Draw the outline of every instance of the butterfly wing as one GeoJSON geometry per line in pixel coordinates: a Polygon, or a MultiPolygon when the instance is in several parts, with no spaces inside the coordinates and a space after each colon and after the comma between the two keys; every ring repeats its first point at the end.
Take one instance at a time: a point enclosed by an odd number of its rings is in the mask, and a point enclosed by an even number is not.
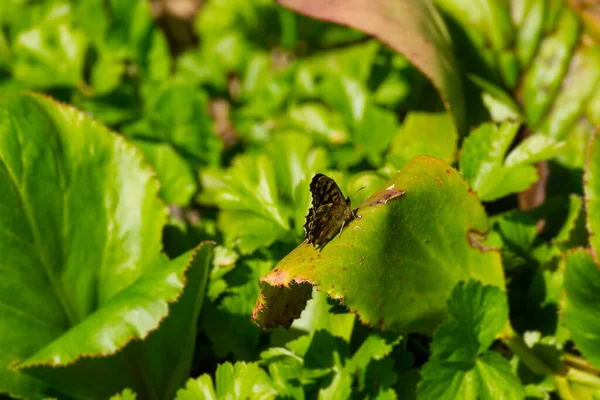
{"type": "Polygon", "coordinates": [[[339,187],[334,180],[322,174],[318,174],[313,177],[310,185],[310,189],[312,196],[312,206],[309,210],[304,227],[306,232],[305,238],[314,245],[321,245],[336,234],[351,216],[350,200],[344,197],[339,187]]]}

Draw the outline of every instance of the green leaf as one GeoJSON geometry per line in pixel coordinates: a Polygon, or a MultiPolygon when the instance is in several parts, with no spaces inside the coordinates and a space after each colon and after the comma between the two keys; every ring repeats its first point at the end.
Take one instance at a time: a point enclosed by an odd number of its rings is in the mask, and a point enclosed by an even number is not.
{"type": "Polygon", "coordinates": [[[512,211],[499,216],[495,216],[492,223],[500,235],[503,243],[507,248],[514,251],[529,252],[531,249],[537,235],[536,220],[529,215],[518,211],[512,211]]]}
{"type": "Polygon", "coordinates": [[[241,32],[229,31],[221,34],[221,36],[206,41],[202,49],[205,55],[205,59],[214,58],[214,62],[221,73],[241,72],[251,54],[253,44],[249,43],[241,32]]]}
{"type": "Polygon", "coordinates": [[[303,103],[303,104],[292,106],[288,111],[289,117],[293,125],[306,131],[314,134],[315,138],[327,143],[336,144],[344,143],[348,141],[348,134],[347,129],[342,118],[339,114],[332,112],[326,105],[319,103],[303,103]]]}
{"type": "Polygon", "coordinates": [[[374,40],[369,40],[365,42],[321,53],[306,59],[304,65],[311,70],[312,73],[318,76],[347,76],[365,85],[369,77],[377,55],[381,47],[380,43],[374,40]]]}
{"type": "Polygon", "coordinates": [[[71,99],[72,104],[77,107],[84,110],[93,118],[109,126],[119,126],[137,118],[141,111],[141,104],[137,104],[139,101],[133,81],[123,81],[115,90],[110,93],[105,95],[91,96],[84,95],[80,93],[75,93],[71,99]]]}
{"type": "Polygon", "coordinates": [[[563,144],[539,135],[534,135],[529,137],[512,150],[504,160],[505,155],[517,133],[519,125],[512,123],[505,123],[498,126],[491,124],[484,124],[470,134],[464,142],[459,161],[460,170],[482,201],[491,201],[512,193],[516,193],[528,189],[537,179],[537,174],[533,164],[539,161],[551,158],[561,150],[563,144]]]}
{"type": "Polygon", "coordinates": [[[524,67],[528,67],[534,55],[542,35],[544,27],[544,19],[548,7],[546,2],[531,2],[521,7],[522,13],[517,12],[515,21],[518,28],[516,38],[516,53],[520,63],[524,67]]]}
{"type": "Polygon", "coordinates": [[[152,32],[151,45],[147,55],[147,74],[146,79],[152,82],[158,82],[166,80],[169,78],[172,66],[170,50],[165,34],[160,29],[156,29],[152,32]]]}
{"type": "Polygon", "coordinates": [[[225,244],[240,251],[241,254],[249,254],[263,247],[267,247],[285,236],[286,230],[275,221],[266,218],[251,211],[246,211],[228,210],[220,210],[217,221],[219,230],[222,232],[225,244]]]}
{"type": "Polygon", "coordinates": [[[598,95],[594,88],[600,80],[600,48],[596,46],[588,47],[576,48],[572,57],[567,74],[562,81],[569,84],[563,85],[553,101],[552,107],[536,129],[537,132],[557,140],[562,140],[566,142],[566,149],[557,156],[557,162],[571,168],[580,168],[584,167],[590,136],[596,124],[600,121],[598,113],[598,105],[593,102],[598,95]]]}
{"type": "Polygon", "coordinates": [[[432,345],[432,357],[452,361],[467,361],[480,354],[490,346],[496,335],[503,327],[508,319],[508,310],[506,294],[496,287],[484,286],[473,280],[459,283],[453,291],[448,303],[448,310],[451,316],[450,320],[441,325],[434,335],[434,341],[432,345]]]}
{"type": "Polygon", "coordinates": [[[261,331],[249,319],[253,309],[253,301],[259,293],[256,282],[260,276],[268,272],[272,266],[272,262],[258,259],[244,261],[238,261],[232,271],[224,275],[223,279],[227,285],[222,295],[213,302],[205,304],[200,320],[200,325],[212,344],[212,350],[218,357],[223,358],[232,354],[237,359],[255,359],[261,331]]]}
{"type": "Polygon", "coordinates": [[[180,55],[176,60],[176,78],[197,85],[208,84],[212,87],[224,91],[227,86],[227,76],[220,71],[219,67],[212,58],[194,51],[189,51],[180,55]]]}
{"type": "Polygon", "coordinates": [[[566,218],[564,223],[554,238],[554,243],[564,251],[570,248],[577,247],[586,247],[588,244],[588,232],[586,226],[586,210],[585,210],[582,198],[576,195],[570,195],[568,199],[568,206],[566,218]]]}
{"type": "Polygon", "coordinates": [[[551,105],[558,91],[567,72],[574,50],[579,38],[579,24],[576,14],[564,6],[560,17],[551,34],[544,38],[539,45],[539,50],[529,69],[524,74],[522,84],[523,100],[526,119],[529,127],[536,128],[540,121],[551,105]]]}
{"type": "Polygon", "coordinates": [[[347,373],[352,374],[365,369],[372,360],[380,360],[391,353],[394,346],[399,343],[400,338],[390,342],[376,334],[368,336],[367,338],[346,364],[344,368],[347,373]]]}
{"type": "Polygon", "coordinates": [[[482,90],[482,99],[489,111],[492,120],[497,122],[512,121],[520,121],[523,119],[520,108],[510,94],[506,92],[503,88],[479,76],[473,74],[469,74],[468,77],[476,86],[482,90]]]}
{"type": "Polygon", "coordinates": [[[401,167],[414,157],[422,155],[430,155],[449,163],[454,161],[457,148],[457,135],[452,125],[452,122],[447,113],[410,112],[406,117],[400,131],[395,137],[391,145],[387,158],[397,168],[401,167]]]}
{"type": "MultiPolygon", "coordinates": [[[[239,115],[248,118],[268,119],[272,118],[273,114],[281,111],[292,95],[291,91],[294,72],[294,64],[288,68],[277,71],[267,71],[271,76],[263,78],[258,86],[249,88],[250,92],[240,92],[239,97],[245,101],[245,105],[239,110],[239,115]]],[[[266,54],[260,54],[265,57],[271,57],[266,54]]],[[[247,75],[254,73],[250,70],[247,75]]],[[[254,65],[248,65],[249,68],[254,65]]]]}
{"type": "Polygon", "coordinates": [[[269,363],[269,371],[276,371],[282,382],[292,385],[299,380],[305,387],[315,383],[320,384],[319,398],[348,398],[355,387],[365,397],[374,398],[395,384],[397,376],[394,372],[394,360],[389,356],[394,348],[399,342],[400,338],[391,336],[383,337],[379,334],[369,334],[351,357],[348,357],[348,343],[340,338],[332,335],[328,331],[318,330],[311,337],[304,336],[286,345],[287,348],[272,348],[262,353],[261,358],[269,363]],[[323,376],[329,379],[317,381],[323,376]]]}
{"type": "Polygon", "coordinates": [[[124,60],[122,59],[122,55],[107,52],[100,55],[98,61],[95,63],[91,73],[91,84],[95,91],[95,94],[100,95],[107,94],[116,89],[121,82],[121,78],[125,71],[126,66],[124,60]]]}
{"type": "MultiPolygon", "coordinates": [[[[380,165],[382,154],[388,147],[398,130],[398,121],[395,113],[379,106],[371,101],[371,97],[365,83],[351,76],[329,74],[324,77],[319,89],[324,101],[334,110],[341,115],[350,134],[353,156],[350,162],[343,163],[349,165],[357,164],[365,157],[374,166],[380,165]],[[373,140],[373,132],[377,132],[377,140],[373,140]]],[[[339,143],[345,143],[346,139],[343,127],[336,130],[327,132],[327,126],[323,126],[325,121],[316,126],[321,132],[325,131],[339,143]]],[[[330,123],[338,123],[333,115],[330,123]]]]}
{"type": "Polygon", "coordinates": [[[512,371],[509,362],[496,353],[487,350],[494,339],[508,321],[508,307],[506,294],[496,287],[483,285],[479,282],[472,280],[457,284],[447,304],[451,318],[441,325],[433,337],[431,358],[422,368],[422,380],[418,386],[417,399],[494,399],[498,398],[515,399],[524,399],[523,387],[512,371]]]}
{"type": "Polygon", "coordinates": [[[12,212],[0,214],[0,252],[5,257],[0,301],[7,306],[0,311],[2,346],[13,350],[2,354],[0,364],[5,366],[0,376],[0,391],[30,398],[41,398],[46,387],[51,386],[59,393],[75,397],[108,397],[128,386],[144,398],[149,394],[169,396],[189,373],[197,317],[202,302],[210,249],[207,244],[170,262],[161,253],[161,235],[166,216],[165,206],[157,199],[158,183],[136,148],[74,109],[36,95],[5,95],[0,98],[0,181],[3,209],[12,212]],[[144,366],[145,376],[154,386],[146,386],[132,360],[144,366]]]}
{"type": "Polygon", "coordinates": [[[314,174],[325,169],[327,162],[324,151],[319,148],[313,148],[311,139],[305,135],[279,132],[259,154],[245,153],[233,159],[231,167],[226,170],[214,169],[204,169],[200,171],[200,179],[203,190],[198,199],[202,204],[215,205],[221,210],[219,217],[219,226],[224,234],[227,245],[237,247],[242,253],[247,254],[263,246],[268,246],[278,239],[283,239],[294,230],[297,236],[301,236],[306,213],[310,205],[310,198],[308,184],[314,174]]]}
{"type": "Polygon", "coordinates": [[[110,400],[136,400],[137,396],[131,389],[127,388],[120,393],[114,395],[110,397],[110,400]]]}
{"type": "Polygon", "coordinates": [[[561,313],[562,321],[571,333],[571,337],[577,348],[594,366],[600,366],[600,319],[600,300],[598,296],[600,289],[600,272],[589,252],[582,250],[575,250],[567,254],[567,266],[564,278],[564,290],[565,294],[562,302],[561,313]]]}
{"type": "Polygon", "coordinates": [[[206,169],[200,172],[200,179],[204,190],[199,199],[204,204],[216,205],[225,210],[250,211],[274,222],[284,229],[288,230],[289,226],[282,215],[278,201],[275,171],[272,160],[262,154],[255,156],[248,154],[234,158],[230,169],[223,171],[206,169]]]}
{"type": "Polygon", "coordinates": [[[260,280],[261,293],[253,313],[254,320],[263,327],[288,326],[301,312],[314,285],[359,314],[363,322],[377,325],[381,328],[400,331],[430,331],[446,318],[447,312],[444,302],[451,290],[458,281],[474,277],[491,284],[504,287],[503,273],[498,253],[493,251],[485,252],[470,245],[478,245],[471,236],[473,231],[484,232],[488,229],[486,216],[482,206],[458,173],[445,163],[431,157],[418,157],[410,162],[389,182],[355,211],[357,218],[347,223],[340,237],[335,238],[319,251],[305,241],[283,259],[270,274],[260,280]]]}
{"type": "Polygon", "coordinates": [[[85,35],[70,24],[66,18],[47,20],[40,24],[20,33],[16,39],[13,48],[14,61],[12,66],[15,79],[21,81],[34,88],[47,88],[59,86],[77,87],[82,83],[84,58],[88,43],[85,35]]]}
{"type": "Polygon", "coordinates": [[[168,203],[181,206],[185,206],[189,204],[197,189],[197,185],[193,174],[188,163],[167,143],[160,143],[137,140],[133,142],[143,152],[151,166],[153,167],[161,184],[160,196],[168,203]]]}
{"type": "Polygon", "coordinates": [[[383,152],[387,150],[391,142],[399,130],[399,126],[395,112],[391,111],[370,103],[366,109],[363,118],[357,122],[353,139],[355,146],[358,150],[363,150],[367,159],[372,166],[378,166],[382,164],[383,152]],[[378,135],[375,141],[373,137],[374,131],[378,135]]]}
{"type": "Polygon", "coordinates": [[[200,171],[200,181],[204,190],[200,193],[199,200],[202,204],[214,205],[228,213],[221,216],[221,229],[231,232],[228,222],[236,222],[231,228],[235,234],[227,233],[228,245],[237,245],[240,235],[245,235],[244,239],[248,240],[246,235],[251,234],[259,237],[249,242],[244,242],[241,249],[249,253],[262,245],[269,245],[276,238],[282,236],[290,227],[287,213],[277,192],[277,186],[275,169],[273,161],[264,154],[256,155],[245,154],[235,158],[228,170],[205,169],[200,171]],[[246,223],[247,219],[259,225],[255,228],[246,223]],[[245,219],[244,214],[249,215],[245,219]]]}
{"type": "Polygon", "coordinates": [[[473,363],[457,362],[444,362],[440,360],[431,360],[423,366],[421,373],[422,378],[417,388],[417,399],[421,400],[432,398],[444,400],[458,399],[473,400],[478,400],[478,392],[475,386],[477,381],[472,370],[473,363]]]}
{"type": "Polygon", "coordinates": [[[500,87],[514,88],[518,82],[519,68],[517,58],[512,48],[515,34],[515,29],[511,20],[511,9],[508,4],[500,2],[480,3],[475,4],[465,0],[451,1],[440,0],[435,3],[441,7],[445,14],[451,17],[455,26],[459,26],[464,30],[459,34],[452,35],[456,38],[458,51],[465,67],[471,72],[475,72],[480,75],[493,77],[500,87]],[[462,35],[467,36],[468,44],[463,40],[462,35]],[[477,63],[472,61],[478,59],[477,63]]]}
{"type": "Polygon", "coordinates": [[[204,374],[195,379],[189,379],[186,384],[185,388],[178,390],[175,400],[196,400],[200,399],[213,400],[219,399],[216,395],[212,379],[209,374],[204,374]]]}
{"type": "Polygon", "coordinates": [[[327,75],[324,79],[319,88],[320,94],[327,105],[338,112],[344,119],[348,126],[353,126],[364,119],[369,100],[369,93],[365,84],[352,77],[341,75],[327,75]]]}
{"type": "Polygon", "coordinates": [[[430,399],[453,400],[458,398],[468,400],[524,399],[525,395],[523,387],[512,371],[509,363],[496,353],[486,352],[472,364],[457,362],[446,362],[437,360],[426,363],[422,370],[422,380],[418,387],[417,399],[430,399]]]}
{"type": "Polygon", "coordinates": [[[77,326],[71,329],[24,362],[15,367],[50,384],[54,388],[75,398],[104,397],[124,387],[130,387],[141,397],[171,398],[189,376],[196,337],[197,318],[202,305],[211,247],[205,243],[191,254],[187,253],[167,264],[159,265],[160,273],[152,273],[140,279],[104,304],[77,326]],[[158,312],[169,313],[161,322],[158,312]],[[169,296],[166,301],[160,299],[169,296]],[[82,353],[89,357],[81,357],[82,353]]]}
{"type": "Polygon", "coordinates": [[[270,142],[266,149],[274,164],[278,190],[293,210],[293,217],[296,233],[304,234],[302,227],[305,221],[306,212],[310,205],[310,196],[307,185],[316,172],[325,170],[328,164],[327,155],[322,148],[314,148],[311,140],[305,135],[290,133],[278,133],[270,142]]]}
{"type": "Polygon", "coordinates": [[[476,373],[481,400],[491,400],[500,398],[505,399],[524,399],[524,390],[522,385],[512,370],[510,364],[499,354],[488,350],[476,363],[476,373]]]}
{"type": "Polygon", "coordinates": [[[514,168],[528,164],[533,164],[550,158],[554,156],[563,144],[557,144],[556,141],[547,137],[539,135],[531,135],[523,141],[513,150],[507,156],[504,163],[506,168],[514,168]]]}
{"type": "Polygon", "coordinates": [[[203,92],[183,81],[177,80],[168,80],[156,87],[149,87],[145,97],[148,100],[145,105],[144,118],[136,123],[127,127],[124,132],[128,136],[138,139],[143,139],[151,141],[162,141],[168,143],[183,156],[194,166],[216,165],[220,159],[220,154],[222,143],[213,131],[212,122],[207,112],[207,98],[203,92]]]}
{"type": "Polygon", "coordinates": [[[210,376],[205,374],[196,379],[190,379],[187,383],[185,389],[182,389],[177,392],[176,400],[217,399],[221,399],[225,398],[230,399],[274,399],[277,393],[273,387],[273,384],[266,372],[259,367],[256,363],[250,363],[238,362],[233,365],[227,361],[217,367],[215,378],[216,384],[216,389],[210,376]]]}
{"type": "MultiPolygon", "coordinates": [[[[406,101],[411,93],[411,80],[407,77],[402,75],[395,65],[395,67],[379,86],[373,94],[373,99],[377,105],[378,104],[388,108],[394,109],[406,101]]],[[[395,56],[400,59],[405,60],[401,55],[397,54],[395,56]]]]}
{"type": "Polygon", "coordinates": [[[598,256],[600,253],[600,165],[600,131],[596,131],[590,145],[588,153],[586,166],[584,174],[584,184],[585,200],[587,211],[587,226],[590,234],[589,239],[594,259],[597,263],[599,261],[598,256]]]}
{"type": "Polygon", "coordinates": [[[121,52],[128,55],[129,58],[134,60],[143,70],[148,66],[144,65],[143,59],[150,49],[151,37],[155,29],[150,8],[150,4],[142,0],[135,0],[131,1],[123,0],[109,0],[109,17],[104,34],[103,43],[112,50],[121,52]]]}
{"type": "Polygon", "coordinates": [[[405,55],[433,84],[440,94],[448,111],[452,115],[458,132],[462,134],[466,129],[465,106],[462,87],[456,77],[456,73],[459,69],[455,61],[449,36],[442,19],[431,1],[404,0],[395,2],[385,1],[372,2],[367,0],[354,0],[343,5],[318,1],[279,0],[279,3],[296,11],[313,17],[354,27],[374,36],[394,49],[405,55]]]}
{"type": "Polygon", "coordinates": [[[272,348],[261,353],[261,358],[269,364],[269,370],[273,378],[280,383],[285,383],[290,386],[300,383],[304,385],[314,384],[317,380],[330,375],[333,357],[333,353],[340,353],[347,354],[346,343],[330,334],[326,331],[320,330],[311,335],[304,335],[287,343],[285,348],[272,348]]]}
{"type": "Polygon", "coordinates": [[[347,312],[337,313],[333,311],[336,306],[331,307],[331,302],[326,294],[313,289],[312,298],[308,300],[307,305],[300,318],[294,321],[292,329],[303,331],[311,334],[320,330],[325,330],[332,335],[343,339],[349,342],[351,338],[355,322],[355,315],[347,312]]]}

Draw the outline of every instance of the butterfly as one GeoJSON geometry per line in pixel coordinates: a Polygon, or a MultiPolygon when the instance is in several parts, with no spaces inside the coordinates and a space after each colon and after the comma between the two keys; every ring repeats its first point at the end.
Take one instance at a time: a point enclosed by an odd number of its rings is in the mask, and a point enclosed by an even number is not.
{"type": "Polygon", "coordinates": [[[313,177],[310,185],[310,189],[312,196],[312,206],[309,210],[304,227],[306,233],[305,238],[316,247],[322,246],[338,232],[341,232],[345,224],[354,216],[351,206],[350,198],[344,198],[343,194],[334,180],[322,174],[318,174],[313,177]]]}

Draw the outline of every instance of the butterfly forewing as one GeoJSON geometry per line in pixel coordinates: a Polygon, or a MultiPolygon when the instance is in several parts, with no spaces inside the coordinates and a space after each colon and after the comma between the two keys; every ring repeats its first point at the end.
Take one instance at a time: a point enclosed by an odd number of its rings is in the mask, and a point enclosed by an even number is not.
{"type": "Polygon", "coordinates": [[[352,213],[350,199],[344,197],[340,189],[334,180],[322,174],[318,174],[313,177],[310,185],[310,189],[312,196],[312,206],[309,210],[304,227],[306,232],[305,238],[316,247],[322,245],[330,239],[343,228],[344,224],[352,217],[352,213]]]}

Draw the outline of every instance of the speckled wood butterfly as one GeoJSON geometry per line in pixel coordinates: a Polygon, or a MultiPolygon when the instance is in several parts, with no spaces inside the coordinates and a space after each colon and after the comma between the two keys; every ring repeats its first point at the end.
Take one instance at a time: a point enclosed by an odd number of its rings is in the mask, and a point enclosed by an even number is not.
{"type": "Polygon", "coordinates": [[[310,186],[310,190],[312,194],[312,206],[309,210],[304,227],[306,232],[305,238],[316,247],[322,246],[337,233],[342,231],[344,226],[353,216],[350,199],[344,197],[340,189],[334,180],[322,174],[318,174],[313,177],[310,186]]]}

